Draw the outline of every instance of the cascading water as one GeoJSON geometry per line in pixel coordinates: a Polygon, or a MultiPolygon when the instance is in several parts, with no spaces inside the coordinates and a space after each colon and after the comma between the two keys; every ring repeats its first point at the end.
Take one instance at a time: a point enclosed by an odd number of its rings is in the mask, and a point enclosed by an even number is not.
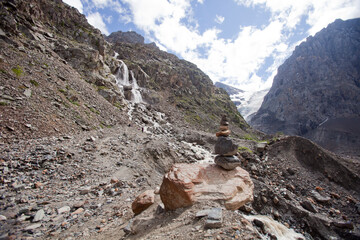
{"type": "MultiPolygon", "coordinates": [[[[116,83],[123,95],[128,101],[127,103],[129,120],[137,125],[142,128],[144,132],[146,132],[150,134],[154,133],[161,134],[169,134],[172,127],[170,123],[166,123],[165,126],[160,126],[159,122],[163,122],[164,120],[165,114],[158,112],[154,110],[149,111],[146,107],[146,103],[143,101],[139,86],[133,72],[129,70],[126,64],[121,60],[117,59],[119,54],[115,52],[114,58],[119,62],[119,67],[115,75],[116,83]],[[147,123],[144,123],[144,118],[147,123]]],[[[141,70],[144,75],[147,76],[145,72],[141,70]]]]}
{"type": "MultiPolygon", "coordinates": [[[[280,223],[267,216],[261,215],[243,215],[243,217],[250,221],[252,221],[255,219],[259,220],[264,224],[264,228],[266,232],[271,234],[277,238],[275,239],[282,240],[305,240],[305,237],[301,234],[296,232],[292,229],[287,228],[287,227],[280,223]]],[[[261,234],[259,233],[263,240],[273,239],[267,234],[261,234]]]]}
{"type": "Polygon", "coordinates": [[[130,85],[129,78],[129,71],[126,64],[121,60],[117,60],[120,62],[120,66],[116,74],[117,85],[122,88],[125,86],[129,86],[130,85]]]}
{"type": "Polygon", "coordinates": [[[132,91],[131,89],[132,95],[132,101],[135,103],[139,103],[143,102],[141,94],[139,90],[140,89],[137,83],[137,81],[134,76],[133,72],[131,70],[132,82],[132,91]]]}
{"type": "Polygon", "coordinates": [[[123,90],[123,92],[127,89],[131,89],[131,97],[129,100],[134,103],[142,103],[143,101],[140,91],[140,87],[138,86],[137,81],[132,71],[130,71],[131,77],[131,81],[130,83],[129,75],[129,71],[127,65],[121,60],[119,60],[120,64],[120,66],[116,74],[116,82],[119,87],[119,88],[123,90]]]}

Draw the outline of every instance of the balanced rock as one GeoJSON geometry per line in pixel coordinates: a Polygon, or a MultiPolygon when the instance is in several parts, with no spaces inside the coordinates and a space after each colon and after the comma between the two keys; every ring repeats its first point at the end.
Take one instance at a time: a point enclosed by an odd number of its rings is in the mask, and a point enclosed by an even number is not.
{"type": "Polygon", "coordinates": [[[214,164],[205,163],[203,164],[175,164],[164,177],[160,190],[160,196],[166,210],[174,210],[178,208],[190,206],[196,202],[207,201],[218,201],[224,204],[227,210],[235,210],[247,203],[253,200],[253,190],[254,186],[251,180],[248,172],[239,167],[229,171],[225,170],[214,164]]]}
{"type": "Polygon", "coordinates": [[[223,130],[216,133],[216,135],[217,137],[221,136],[225,136],[226,137],[230,135],[231,131],[229,130],[223,130]]]}
{"type": "Polygon", "coordinates": [[[238,150],[238,145],[234,144],[232,140],[228,137],[218,137],[217,141],[215,145],[215,154],[226,156],[232,156],[236,154],[238,150]]]}
{"type": "Polygon", "coordinates": [[[228,126],[229,124],[228,119],[227,121],[227,116],[225,115],[223,115],[221,120],[220,123],[221,126],[228,126]]]}
{"type": "Polygon", "coordinates": [[[219,155],[215,157],[215,163],[221,167],[227,170],[231,170],[236,168],[237,167],[241,166],[241,161],[238,157],[234,156],[223,156],[219,155]]]}
{"type": "Polygon", "coordinates": [[[145,210],[154,203],[155,199],[155,195],[154,190],[147,190],[141,194],[133,201],[132,205],[132,209],[135,214],[138,214],[145,210]]]}

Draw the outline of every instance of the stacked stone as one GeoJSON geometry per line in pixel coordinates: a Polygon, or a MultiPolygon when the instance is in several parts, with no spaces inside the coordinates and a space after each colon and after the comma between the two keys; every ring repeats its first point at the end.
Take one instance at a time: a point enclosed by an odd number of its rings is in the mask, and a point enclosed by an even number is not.
{"type": "Polygon", "coordinates": [[[223,115],[221,120],[220,123],[220,131],[216,133],[217,138],[218,137],[217,141],[215,145],[215,154],[218,154],[215,158],[215,163],[223,168],[227,170],[231,170],[241,165],[241,161],[239,159],[236,155],[238,150],[238,145],[234,144],[230,138],[229,137],[229,136],[231,132],[229,129],[229,123],[226,115],[223,115]]]}

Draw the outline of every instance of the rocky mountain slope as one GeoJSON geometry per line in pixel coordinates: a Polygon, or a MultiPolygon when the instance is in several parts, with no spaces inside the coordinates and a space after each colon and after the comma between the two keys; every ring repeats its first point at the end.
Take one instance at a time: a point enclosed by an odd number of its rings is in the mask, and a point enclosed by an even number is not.
{"type": "MultiPolygon", "coordinates": [[[[74,132],[105,127],[109,127],[129,121],[128,112],[134,107],[128,104],[123,87],[118,82],[124,70],[122,65],[125,61],[128,66],[127,78],[134,84],[138,78],[139,91],[143,94],[144,104],[148,103],[148,108],[162,110],[173,124],[195,126],[200,129],[211,129],[224,113],[228,114],[233,122],[239,135],[245,134],[247,129],[251,130],[225,92],[215,87],[209,78],[194,65],[158,49],[152,44],[140,44],[143,38],[132,32],[126,34],[125,40],[133,43],[120,41],[114,45],[107,42],[99,31],[87,23],[86,18],[75,9],[68,6],[59,1],[34,0],[30,2],[18,1],[10,1],[2,2],[1,27],[1,97],[2,119],[1,130],[3,139],[9,140],[13,138],[55,135],[62,133],[74,132]],[[134,35],[138,39],[132,41],[134,35]]],[[[145,125],[150,122],[139,118],[139,124],[145,125]]]]}
{"type": "Polygon", "coordinates": [[[277,75],[274,79],[273,86],[265,97],[261,107],[251,121],[252,126],[265,132],[270,133],[280,132],[308,137],[327,148],[340,153],[359,154],[360,145],[358,123],[360,119],[360,66],[360,18],[346,21],[337,20],[314,36],[309,38],[297,47],[290,58],[286,60],[284,64],[279,67],[277,75]]]}
{"type": "MultiPolygon", "coordinates": [[[[192,64],[160,50],[153,44],[144,44],[143,39],[136,34],[116,33],[110,44],[98,30],[90,26],[83,15],[59,1],[36,0],[24,1],[0,1],[0,122],[0,239],[238,239],[298,239],[359,239],[359,164],[351,159],[344,159],[326,151],[309,141],[298,137],[271,138],[264,142],[259,142],[264,136],[249,128],[238,113],[225,91],[214,87],[208,77],[192,64]],[[185,208],[166,212],[158,194],[155,195],[155,203],[142,213],[134,214],[132,204],[138,195],[146,190],[156,193],[165,173],[176,163],[189,164],[209,164],[215,169],[213,150],[220,117],[225,113],[229,115],[233,141],[240,146],[237,155],[254,184],[253,202],[237,210],[226,210],[223,201],[204,201],[185,208]],[[210,212],[206,218],[200,210],[207,212],[216,208],[216,224],[209,226],[210,212]]],[[[217,176],[211,176],[211,180],[217,181],[217,176]]]]}

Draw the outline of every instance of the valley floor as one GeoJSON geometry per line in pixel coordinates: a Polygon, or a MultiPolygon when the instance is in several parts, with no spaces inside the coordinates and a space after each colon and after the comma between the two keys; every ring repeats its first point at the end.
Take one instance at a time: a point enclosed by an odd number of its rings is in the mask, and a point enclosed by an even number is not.
{"type": "Polygon", "coordinates": [[[267,215],[292,228],[309,239],[326,239],[326,235],[337,237],[359,236],[359,192],[341,187],[314,170],[310,170],[298,163],[294,156],[287,155],[291,151],[283,149],[280,153],[279,144],[287,139],[269,143],[266,152],[254,154],[250,149],[256,153],[256,143],[247,140],[235,139],[241,146],[246,146],[250,150],[241,154],[244,159],[242,167],[250,172],[255,185],[254,202],[244,207],[239,211],[230,211],[223,209],[222,227],[217,229],[204,229],[204,220],[194,217],[199,210],[223,206],[217,202],[200,203],[188,208],[166,212],[157,194],[155,204],[136,217],[131,210],[131,205],[136,196],[148,189],[157,189],[160,185],[164,173],[176,162],[192,163],[212,160],[212,148],[216,138],[209,133],[199,132],[190,136],[180,129],[164,134],[153,134],[135,126],[124,125],[95,131],[83,132],[78,135],[35,139],[0,145],[0,169],[2,173],[0,189],[0,234],[3,239],[164,239],[261,239],[271,235],[243,217],[244,214],[260,214],[267,215]],[[319,203],[311,191],[322,189],[322,196],[330,197],[319,203]],[[129,224],[135,231],[128,233],[129,224]],[[325,228],[326,223],[336,228],[325,228]]]}

